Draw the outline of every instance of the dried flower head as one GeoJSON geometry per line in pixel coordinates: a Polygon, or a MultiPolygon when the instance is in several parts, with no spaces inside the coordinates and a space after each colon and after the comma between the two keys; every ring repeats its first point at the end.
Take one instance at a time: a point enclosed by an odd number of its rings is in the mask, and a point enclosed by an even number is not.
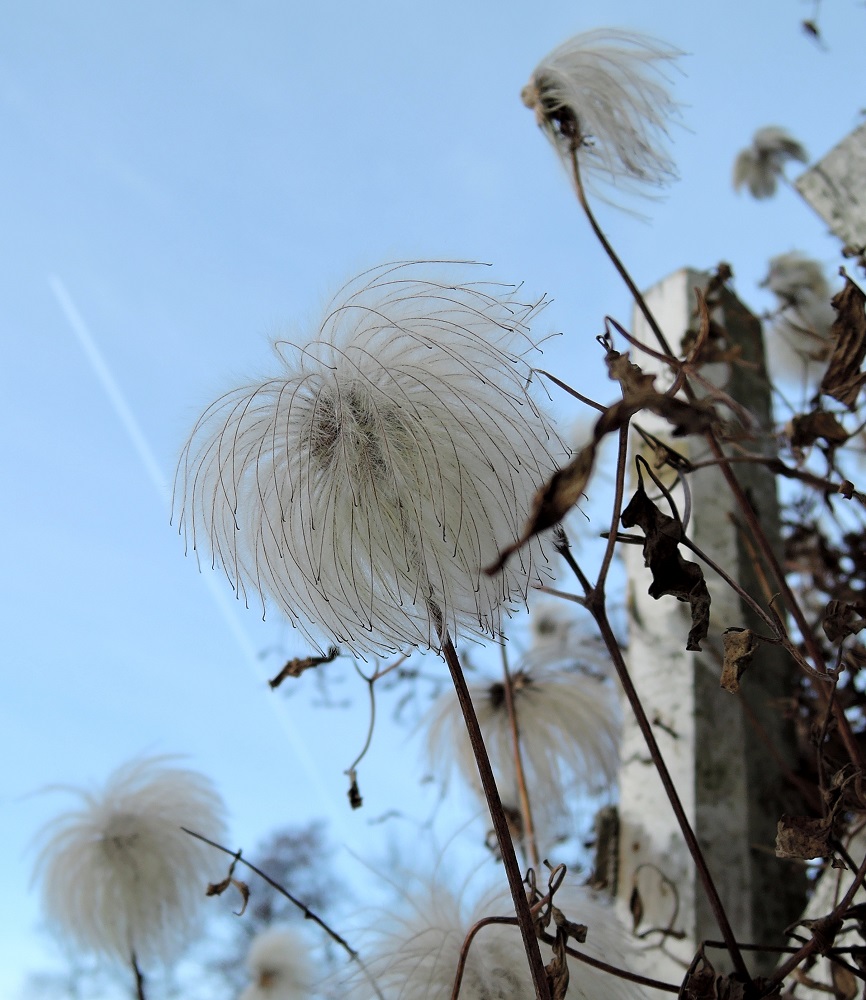
{"type": "Polygon", "coordinates": [[[767,198],[775,193],[779,179],[784,173],[784,168],[789,161],[807,162],[808,157],[804,147],[785,130],[776,126],[767,126],[759,129],[754,133],[751,144],[740,152],[735,161],[733,175],[733,184],[736,191],[745,186],[756,200],[767,198]]]}
{"type": "MultiPolygon", "coordinates": [[[[596,676],[563,668],[562,664],[544,664],[539,656],[529,668],[512,672],[514,702],[520,737],[522,761],[537,827],[547,848],[561,832],[569,791],[576,789],[595,792],[612,787],[617,774],[620,716],[616,692],[612,685],[596,676]]],[[[502,680],[470,686],[473,702],[504,803],[512,807],[519,802],[512,733],[502,680]]],[[[469,741],[462,726],[459,708],[453,693],[446,693],[436,702],[429,716],[426,749],[431,765],[451,764],[471,787],[478,788],[477,770],[469,741]]]]}
{"type": "Polygon", "coordinates": [[[300,935],[290,928],[268,928],[252,940],[247,962],[253,982],[242,994],[240,1000],[305,1000],[310,996],[313,979],[313,971],[306,944],[300,935]]]}
{"type": "Polygon", "coordinates": [[[774,377],[796,377],[810,379],[817,374],[828,357],[831,346],[830,330],[835,318],[830,289],[821,264],[798,251],[792,251],[770,259],[768,274],[761,284],[770,289],[777,298],[778,308],[771,318],[770,334],[766,340],[770,371],[774,377]]]}
{"type": "Polygon", "coordinates": [[[251,589],[269,597],[314,642],[316,633],[357,653],[384,653],[417,645],[438,648],[442,623],[454,637],[468,633],[495,635],[514,602],[522,602],[545,560],[538,544],[493,579],[482,572],[503,546],[520,535],[534,492],[556,466],[551,450],[560,448],[526,388],[532,373],[525,356],[534,348],[526,326],[544,303],[520,303],[515,288],[455,276],[454,266],[416,263],[381,266],[347,284],[332,302],[315,337],[300,346],[277,342],[282,369],[272,378],[241,387],[215,401],[198,421],[184,450],[178,472],[182,526],[196,548],[204,539],[242,595],[251,589]]]}
{"type": "Polygon", "coordinates": [[[616,185],[661,185],[676,177],[675,165],[664,147],[670,121],[678,109],[669,92],[663,68],[681,54],[678,50],[642,33],[620,29],[598,29],[574,36],[549,54],[535,69],[521,96],[568,166],[574,148],[584,172],[591,181],[601,179],[616,185]]]}
{"type": "Polygon", "coordinates": [[[215,839],[222,838],[224,830],[224,805],[209,780],[196,772],[167,764],[170,758],[160,757],[132,761],[112,773],[101,793],[74,790],[82,799],[82,807],[62,814],[44,828],[40,836],[44,841],[34,875],[41,880],[43,907],[50,922],[79,947],[127,962],[134,956],[136,960],[169,959],[182,950],[198,928],[201,907],[209,880],[214,876],[214,851],[207,845],[181,830],[184,825],[215,839]]]}
{"type": "MultiPolygon", "coordinates": [[[[424,887],[415,897],[406,897],[401,911],[384,915],[376,913],[365,914],[365,925],[372,929],[365,954],[369,968],[383,994],[391,1000],[447,1000],[451,995],[461,947],[468,931],[484,916],[513,916],[513,902],[505,894],[490,895],[468,914],[458,898],[439,883],[424,887]]],[[[522,1000],[534,994],[518,927],[493,923],[478,930],[469,950],[460,990],[461,1000],[522,1000]]],[[[580,950],[616,966],[633,970],[636,962],[625,931],[608,902],[584,887],[562,886],[554,900],[569,920],[588,925],[587,941],[580,950]]],[[[599,996],[613,1000],[642,1000],[644,992],[632,984],[570,958],[571,981],[567,995],[575,1000],[596,1000],[599,996]]],[[[350,1000],[369,1000],[373,993],[361,975],[354,975],[349,994],[350,1000]]],[[[543,961],[551,960],[550,947],[541,943],[543,961]]]]}

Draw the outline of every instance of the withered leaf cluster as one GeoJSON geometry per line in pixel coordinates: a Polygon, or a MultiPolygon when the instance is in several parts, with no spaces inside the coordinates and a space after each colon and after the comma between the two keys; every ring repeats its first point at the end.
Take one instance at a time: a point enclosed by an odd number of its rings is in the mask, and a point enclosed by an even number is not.
{"type": "MultiPolygon", "coordinates": [[[[717,972],[706,956],[702,947],[688,972],[679,995],[682,1000],[745,1000],[747,994],[746,985],[736,974],[724,975],[717,972]]],[[[748,995],[767,999],[779,995],[781,984],[771,984],[768,980],[758,977],[752,981],[748,995]]]]}

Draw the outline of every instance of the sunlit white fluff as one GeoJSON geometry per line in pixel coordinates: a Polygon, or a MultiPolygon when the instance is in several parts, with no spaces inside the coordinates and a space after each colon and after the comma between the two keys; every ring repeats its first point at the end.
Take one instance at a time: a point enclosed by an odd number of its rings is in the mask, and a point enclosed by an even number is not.
{"type": "Polygon", "coordinates": [[[823,370],[831,348],[830,331],[836,315],[831,303],[832,295],[821,264],[798,251],[791,251],[770,259],[768,273],[762,284],[773,292],[778,302],[778,309],[772,316],[767,338],[768,363],[771,377],[789,377],[810,380],[823,370]]]}
{"type": "MultiPolygon", "coordinates": [[[[391,913],[372,911],[364,915],[365,924],[370,930],[363,951],[368,968],[387,1000],[449,1000],[462,945],[468,931],[484,916],[514,916],[513,903],[506,894],[489,895],[469,911],[454,894],[437,883],[405,898],[402,907],[391,913]]],[[[534,994],[518,927],[494,924],[483,927],[475,937],[469,951],[460,991],[461,1000],[525,1000],[534,994]]],[[[587,943],[575,946],[587,954],[618,967],[636,971],[637,959],[629,943],[628,935],[606,900],[584,887],[564,886],[557,894],[554,901],[570,920],[588,925],[587,943]]],[[[644,989],[570,958],[568,997],[574,1000],[644,1000],[644,989]]],[[[363,976],[356,974],[350,986],[348,1000],[373,1000],[375,994],[363,976]]],[[[542,957],[546,964],[552,957],[549,945],[541,943],[542,957]]]]}
{"type": "MultiPolygon", "coordinates": [[[[577,790],[596,792],[611,788],[617,776],[620,717],[616,692],[612,685],[596,676],[567,669],[561,664],[550,666],[539,656],[529,668],[512,672],[515,708],[520,736],[521,757],[533,813],[543,850],[552,846],[552,840],[563,833],[562,826],[568,815],[567,803],[577,790]]],[[[473,701],[503,801],[514,808],[519,804],[513,739],[501,680],[470,686],[473,701]]],[[[429,714],[426,746],[429,765],[437,775],[454,767],[465,781],[479,791],[477,768],[454,693],[447,693],[438,700],[429,714]]]]}
{"type": "Polygon", "coordinates": [[[250,948],[247,962],[253,982],[241,994],[240,1000],[306,1000],[310,996],[314,975],[306,944],[300,934],[289,928],[277,928],[266,929],[254,938],[250,948]]]}
{"type": "Polygon", "coordinates": [[[751,144],[739,153],[734,163],[733,184],[736,191],[745,186],[755,199],[764,199],[773,195],[788,163],[792,161],[807,162],[808,157],[804,147],[785,130],[776,126],[768,126],[759,129],[754,133],[751,144]]]}
{"type": "Polygon", "coordinates": [[[576,35],[551,52],[536,68],[522,93],[523,102],[534,111],[538,122],[566,163],[570,162],[572,143],[577,143],[580,166],[590,181],[601,180],[628,187],[639,185],[659,186],[676,177],[675,165],[666,148],[669,124],[679,108],[669,92],[665,70],[680,54],[677,50],[654,38],[635,31],[607,28],[576,35]]]}
{"type": "Polygon", "coordinates": [[[204,411],[183,451],[176,480],[182,528],[195,547],[205,544],[244,597],[251,590],[269,598],[315,642],[320,637],[358,653],[384,653],[417,645],[439,648],[438,615],[454,637],[467,634],[495,635],[514,602],[523,603],[530,583],[545,569],[540,544],[528,546],[493,578],[482,571],[522,531],[534,492],[556,466],[551,450],[559,448],[529,393],[529,323],[543,303],[522,303],[516,287],[485,282],[482,266],[412,263],[380,266],[347,284],[329,305],[318,331],[296,345],[278,341],[279,366],[274,376],[228,392],[204,411]]]}
{"type": "Polygon", "coordinates": [[[114,772],[100,792],[73,790],[81,799],[81,806],[61,814],[41,831],[42,845],[34,876],[41,881],[43,909],[51,924],[78,947],[124,961],[171,958],[179,953],[199,928],[206,886],[220,875],[219,859],[211,847],[183,832],[182,825],[215,839],[224,837],[223,803],[209,780],[193,771],[169,764],[171,758],[159,757],[132,761],[114,772]]]}

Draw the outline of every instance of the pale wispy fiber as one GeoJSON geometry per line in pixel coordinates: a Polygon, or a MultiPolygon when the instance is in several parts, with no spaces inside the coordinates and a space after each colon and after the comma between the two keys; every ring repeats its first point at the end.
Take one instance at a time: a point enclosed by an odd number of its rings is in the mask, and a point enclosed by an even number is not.
{"type": "Polygon", "coordinates": [[[310,996],[314,975],[313,965],[310,959],[308,946],[300,934],[290,928],[275,927],[264,930],[253,939],[247,961],[252,981],[240,996],[240,1000],[306,1000],[310,996]]]}
{"type": "Polygon", "coordinates": [[[681,53],[673,47],[637,31],[609,28],[576,35],[554,50],[536,67],[521,96],[567,165],[570,161],[573,144],[577,146],[581,170],[590,182],[601,180],[630,189],[664,184],[676,177],[675,165],[667,149],[669,126],[679,107],[670,94],[666,70],[681,53]]]}
{"type": "Polygon", "coordinates": [[[809,381],[824,369],[831,347],[830,330],[836,315],[831,303],[832,295],[821,264],[798,251],[791,251],[770,259],[768,274],[761,284],[775,294],[779,308],[770,316],[770,328],[766,343],[771,377],[801,378],[809,381]]]}
{"type": "Polygon", "coordinates": [[[784,168],[790,161],[807,162],[808,158],[805,148],[782,127],[768,126],[759,129],[754,133],[751,144],[738,154],[734,164],[733,183],[735,190],[745,187],[755,199],[766,199],[775,193],[779,180],[784,174],[784,168]]]}
{"type": "MultiPolygon", "coordinates": [[[[370,930],[363,945],[369,971],[388,1000],[449,1000],[462,945],[468,931],[484,916],[514,916],[512,899],[503,894],[489,894],[480,904],[467,910],[453,893],[437,883],[405,897],[402,908],[392,913],[370,912],[363,917],[370,930]]],[[[479,930],[469,951],[460,991],[461,1000],[525,1000],[534,993],[518,928],[512,925],[490,924],[479,930]]],[[[584,887],[564,886],[554,900],[569,920],[588,925],[587,943],[577,946],[588,955],[634,972],[638,961],[625,931],[608,902],[584,887]]],[[[570,980],[567,996],[573,1000],[644,1000],[645,992],[640,987],[569,958],[570,980]]],[[[373,994],[368,983],[357,973],[349,987],[348,1000],[372,1000],[373,994]]],[[[551,961],[551,948],[541,943],[543,962],[551,961]]]]}
{"type": "Polygon", "coordinates": [[[125,961],[169,960],[178,954],[200,928],[201,909],[208,883],[220,877],[219,859],[212,848],[182,831],[184,825],[217,840],[224,837],[224,806],[212,783],[199,773],[170,764],[172,758],[160,757],[135,760],[114,771],[100,792],[73,789],[81,805],[58,816],[40,832],[41,849],[34,875],[41,883],[43,908],[50,923],[67,939],[82,949],[125,961]]]}
{"type": "Polygon", "coordinates": [[[582,620],[575,614],[574,605],[561,599],[545,597],[538,597],[530,602],[529,629],[530,645],[524,657],[524,666],[531,670],[536,667],[544,669],[556,666],[575,668],[581,672],[599,677],[612,676],[609,655],[595,632],[588,633],[586,619],[582,620]]]}
{"type": "MultiPolygon", "coordinates": [[[[536,825],[543,851],[566,833],[569,819],[568,803],[579,792],[597,792],[611,788],[616,780],[620,723],[619,703],[614,686],[598,677],[557,665],[546,665],[539,656],[530,668],[512,672],[515,710],[520,736],[521,758],[536,825]]],[[[504,803],[515,808],[519,802],[513,739],[502,680],[470,685],[473,702],[504,803]]],[[[453,769],[480,794],[476,765],[455,696],[449,691],[436,702],[427,719],[426,751],[430,767],[437,773],[453,769]]]]}
{"type": "Polygon", "coordinates": [[[535,490],[554,470],[561,449],[527,388],[533,374],[528,359],[534,348],[528,326],[544,302],[523,302],[516,287],[485,282],[483,266],[419,262],[380,266],[347,284],[328,306],[319,329],[296,344],[278,341],[279,366],[274,376],[232,390],[207,408],[184,448],[177,475],[176,499],[182,529],[195,548],[205,545],[244,598],[251,591],[271,600],[314,642],[341,645],[356,653],[386,653],[418,645],[439,648],[440,620],[452,635],[498,635],[503,614],[524,603],[528,587],[547,572],[540,544],[529,548],[492,579],[481,570],[522,531],[535,490]]]}

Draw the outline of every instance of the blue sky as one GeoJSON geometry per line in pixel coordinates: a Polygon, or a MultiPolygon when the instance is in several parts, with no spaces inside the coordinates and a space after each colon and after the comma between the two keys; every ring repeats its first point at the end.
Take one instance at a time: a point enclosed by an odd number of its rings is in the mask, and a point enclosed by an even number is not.
{"type": "Polygon", "coordinates": [[[732,262],[740,295],[759,310],[771,304],[757,287],[770,255],[799,247],[836,267],[836,248],[819,219],[788,189],[770,203],[755,203],[729,189],[733,156],[759,125],[782,124],[818,158],[859,123],[864,91],[863,43],[866,13],[854,0],[823,5],[824,52],[798,28],[814,5],[793,0],[737,0],[714,6],[678,0],[608,0],[600,23],[598,4],[442,1],[429,7],[400,3],[165,2],[146,4],[38,0],[0,10],[0,217],[6,252],[0,276],[0,322],[5,352],[0,395],[7,467],[2,591],[4,687],[0,718],[5,764],[0,781],[0,839],[7,853],[0,932],[0,994],[13,996],[26,971],[45,962],[36,897],[28,886],[33,834],[64,800],[36,793],[50,783],[95,784],[121,762],[141,752],[180,753],[214,779],[231,807],[233,842],[249,845],[279,823],[329,816],[336,838],[364,855],[380,850],[367,819],[414,795],[421,769],[395,770],[406,736],[383,725],[365,784],[369,814],[349,814],[342,772],[365,737],[365,712],[311,713],[312,681],[288,699],[272,695],[263,680],[280,659],[306,651],[291,631],[236,604],[223,577],[198,570],[169,523],[166,491],[184,435],[206,402],[234,383],[268,370],[272,335],[304,336],[330,293],[356,272],[388,259],[451,257],[491,262],[493,276],[553,297],[534,332],[566,334],[546,348],[545,362],[585,392],[608,398],[594,339],[607,312],[628,322],[629,301],[578,212],[563,171],[518,96],[537,60],[574,32],[611,24],[648,31],[687,52],[670,80],[683,111],[671,147],[682,178],[659,201],[637,205],[649,222],[601,206],[600,219],[643,286],[680,267],[732,262]],[[123,417],[131,416],[142,437],[137,448],[123,417]],[[94,343],[105,370],[82,348],[94,343]]]}

